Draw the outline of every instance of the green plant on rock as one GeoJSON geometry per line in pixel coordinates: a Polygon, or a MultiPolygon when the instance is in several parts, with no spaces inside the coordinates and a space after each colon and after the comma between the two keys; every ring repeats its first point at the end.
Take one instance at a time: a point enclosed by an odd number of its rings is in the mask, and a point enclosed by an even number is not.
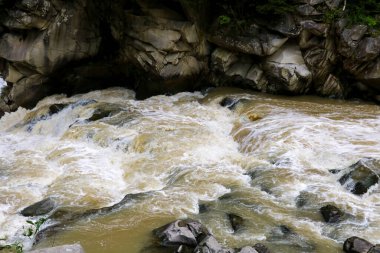
{"type": "Polygon", "coordinates": [[[373,28],[380,28],[380,1],[376,0],[347,0],[347,7],[345,13],[346,18],[350,21],[351,24],[363,24],[373,28]]]}
{"type": "Polygon", "coordinates": [[[332,9],[325,12],[323,18],[324,22],[329,23],[329,24],[334,22],[338,20],[338,19],[342,17],[343,13],[344,12],[340,9],[332,9]]]}
{"type": "Polygon", "coordinates": [[[230,24],[231,20],[231,18],[229,16],[225,15],[220,15],[218,18],[218,23],[221,25],[225,25],[230,24]]]}
{"type": "MultiPolygon", "coordinates": [[[[40,219],[34,222],[30,220],[25,221],[32,226],[27,227],[23,233],[23,235],[30,238],[38,233],[41,227],[47,220],[46,218],[40,218],[40,219]]],[[[0,251],[10,252],[15,253],[24,253],[23,248],[24,248],[23,244],[19,242],[15,242],[15,243],[3,245],[0,245],[0,251]]],[[[5,238],[1,238],[0,241],[2,240],[6,240],[5,238]]]]}
{"type": "Polygon", "coordinates": [[[30,220],[25,221],[27,222],[27,223],[32,225],[32,227],[29,227],[24,231],[23,235],[29,237],[30,237],[37,234],[41,227],[47,220],[46,218],[40,218],[40,219],[34,222],[30,220]]]}
{"type": "Polygon", "coordinates": [[[22,253],[24,252],[23,247],[23,246],[20,242],[16,242],[12,244],[2,245],[0,245],[0,251],[10,252],[17,253],[22,253]]]}

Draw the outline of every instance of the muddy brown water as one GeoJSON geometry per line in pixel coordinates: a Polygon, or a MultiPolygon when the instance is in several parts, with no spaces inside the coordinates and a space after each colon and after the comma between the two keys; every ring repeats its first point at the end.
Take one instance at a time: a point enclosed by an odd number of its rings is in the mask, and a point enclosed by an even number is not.
{"type": "MultiPolygon", "coordinates": [[[[46,197],[53,197],[61,208],[83,211],[113,205],[130,193],[146,193],[146,196],[108,214],[91,216],[68,225],[57,233],[39,243],[36,247],[42,247],[80,242],[87,252],[142,252],[154,252],[145,248],[151,245],[151,230],[178,218],[196,218],[207,226],[221,243],[230,247],[240,247],[260,242],[265,244],[275,252],[291,253],[312,252],[341,252],[343,240],[356,234],[375,243],[380,243],[380,194],[377,186],[371,188],[370,192],[362,196],[355,196],[338,183],[339,174],[331,174],[328,170],[345,168],[364,157],[380,158],[380,107],[373,104],[324,99],[313,97],[279,97],[225,88],[213,90],[207,96],[200,93],[182,93],[172,96],[157,96],[141,101],[135,100],[133,91],[120,88],[114,88],[66,98],[60,94],[44,99],[32,110],[21,109],[0,119],[0,238],[6,239],[3,243],[22,242],[28,250],[32,241],[21,234],[27,227],[26,218],[18,214],[21,209],[46,197]],[[319,207],[332,203],[351,215],[339,224],[326,224],[319,213],[319,207]],[[235,233],[228,220],[228,212],[244,217],[244,226],[235,233]],[[239,101],[232,110],[218,105],[226,95],[239,101]],[[57,103],[66,105],[52,113],[50,106],[57,103]],[[199,204],[206,206],[206,211],[199,213],[199,204]],[[284,233],[282,228],[290,229],[291,233],[284,233]],[[97,116],[90,120],[95,111],[97,116]]],[[[43,226],[51,225],[51,220],[43,226]]]]}

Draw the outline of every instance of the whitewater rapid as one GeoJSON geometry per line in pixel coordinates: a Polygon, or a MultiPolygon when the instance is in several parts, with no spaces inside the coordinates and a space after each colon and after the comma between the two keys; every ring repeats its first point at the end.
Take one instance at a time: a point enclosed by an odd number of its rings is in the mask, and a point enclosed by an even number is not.
{"type": "Polygon", "coordinates": [[[18,213],[25,207],[47,197],[53,197],[60,209],[83,211],[112,205],[119,202],[126,194],[143,193],[148,195],[118,211],[71,224],[52,238],[42,242],[40,246],[80,241],[88,252],[126,252],[140,252],[149,242],[151,229],[177,218],[189,217],[201,220],[221,242],[231,247],[238,247],[257,242],[265,243],[276,252],[341,252],[341,242],[353,235],[359,235],[375,243],[380,243],[380,199],[378,187],[372,187],[369,193],[362,196],[353,195],[338,183],[339,176],[329,173],[330,169],[344,169],[364,157],[380,158],[380,111],[379,106],[357,102],[348,102],[308,97],[295,98],[277,97],[237,90],[217,89],[206,95],[199,92],[178,94],[171,96],[157,96],[144,100],[136,100],[134,92],[123,88],[112,88],[67,98],[61,94],[43,99],[33,110],[20,109],[3,117],[0,121],[0,236],[9,243],[20,241],[31,248],[31,240],[22,235],[28,219],[18,213]],[[328,203],[333,203],[352,216],[336,226],[324,223],[318,209],[328,203]],[[237,234],[232,231],[226,213],[240,214],[246,220],[245,229],[237,234]],[[275,233],[279,226],[287,226],[299,236],[292,238],[283,238],[275,233]],[[227,96],[240,102],[231,110],[219,104],[227,96]],[[199,204],[207,206],[207,212],[199,213],[199,204]],[[300,199],[307,201],[300,207],[300,199]]]}

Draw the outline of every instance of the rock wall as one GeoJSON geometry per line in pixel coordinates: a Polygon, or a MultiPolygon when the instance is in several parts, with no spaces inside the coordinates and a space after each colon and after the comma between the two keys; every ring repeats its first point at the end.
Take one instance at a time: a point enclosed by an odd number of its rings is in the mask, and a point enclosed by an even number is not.
{"type": "Polygon", "coordinates": [[[242,25],[233,22],[225,24],[217,20],[219,14],[215,12],[215,3],[210,1],[169,0],[162,1],[144,0],[119,0],[107,2],[96,0],[19,0],[15,1],[1,0],[0,5],[0,74],[8,83],[8,87],[2,91],[0,105],[1,111],[13,111],[19,106],[30,107],[43,97],[54,92],[74,93],[111,85],[132,85],[142,97],[154,94],[194,89],[205,84],[214,86],[233,85],[271,93],[297,95],[306,93],[339,98],[357,97],[380,102],[380,35],[364,25],[352,25],[343,19],[328,23],[323,22],[323,12],[342,8],[343,0],[300,0],[296,6],[296,13],[265,19],[253,16],[242,25]]]}

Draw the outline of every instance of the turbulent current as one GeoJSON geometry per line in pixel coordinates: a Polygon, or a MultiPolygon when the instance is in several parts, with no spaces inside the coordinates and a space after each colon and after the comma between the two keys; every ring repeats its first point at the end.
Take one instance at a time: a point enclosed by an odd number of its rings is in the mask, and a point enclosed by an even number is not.
{"type": "MultiPolygon", "coordinates": [[[[380,192],[377,186],[371,188],[369,192],[361,196],[354,195],[339,183],[339,174],[332,174],[328,170],[345,168],[365,157],[380,158],[380,107],[369,104],[331,100],[312,97],[286,98],[226,89],[211,90],[207,95],[199,93],[182,93],[171,96],[157,96],[141,101],[135,99],[132,91],[120,87],[69,97],[57,95],[43,99],[33,110],[20,109],[0,119],[0,239],[5,243],[21,242],[30,249],[32,240],[22,235],[30,218],[21,216],[20,210],[47,197],[53,198],[62,214],[79,213],[116,204],[130,193],[131,199],[119,207],[69,222],[41,241],[36,247],[41,247],[80,242],[87,252],[155,252],[149,249],[152,230],[178,218],[194,218],[206,225],[220,242],[229,247],[239,247],[261,242],[275,252],[290,253],[312,252],[325,253],[342,252],[342,242],[350,236],[358,235],[374,243],[380,243],[380,192]],[[333,204],[350,215],[344,221],[334,224],[323,222],[319,209],[325,204],[333,204]],[[228,220],[228,212],[244,217],[245,223],[241,230],[234,232],[228,220]],[[238,102],[230,108],[222,107],[219,102],[227,96],[238,102]],[[292,231],[291,236],[284,235],[284,228],[292,231]]],[[[54,225],[54,219],[49,219],[42,227],[54,225]]]]}

